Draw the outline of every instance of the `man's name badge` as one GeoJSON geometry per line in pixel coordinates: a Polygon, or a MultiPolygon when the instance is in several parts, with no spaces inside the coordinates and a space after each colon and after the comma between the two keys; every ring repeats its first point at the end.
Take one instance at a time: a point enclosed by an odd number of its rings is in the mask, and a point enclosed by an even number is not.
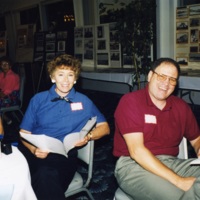
{"type": "Polygon", "coordinates": [[[145,114],[145,123],[148,123],[157,124],[157,121],[156,116],[147,114],[145,114]]]}

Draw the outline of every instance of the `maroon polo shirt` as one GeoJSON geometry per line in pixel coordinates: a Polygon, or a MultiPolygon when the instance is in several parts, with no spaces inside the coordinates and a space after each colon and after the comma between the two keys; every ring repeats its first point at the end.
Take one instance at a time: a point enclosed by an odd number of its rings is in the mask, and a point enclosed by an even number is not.
{"type": "Polygon", "coordinates": [[[171,95],[167,100],[166,105],[163,110],[158,109],[153,103],[150,98],[148,91],[148,84],[145,89],[140,90],[126,94],[122,97],[118,105],[114,115],[115,119],[115,124],[114,145],[113,154],[118,157],[123,156],[129,156],[127,146],[123,137],[124,134],[134,134],[134,132],[143,132],[144,138],[144,145],[155,155],[168,155],[177,156],[179,149],[179,145],[184,135],[189,141],[194,139],[200,135],[200,131],[196,119],[187,103],[178,97],[171,95]]]}

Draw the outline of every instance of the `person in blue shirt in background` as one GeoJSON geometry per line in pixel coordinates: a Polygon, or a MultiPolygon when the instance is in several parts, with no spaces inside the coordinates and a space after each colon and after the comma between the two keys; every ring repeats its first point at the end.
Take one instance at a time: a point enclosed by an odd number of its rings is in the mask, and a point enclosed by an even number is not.
{"type": "MultiPolygon", "coordinates": [[[[31,134],[44,134],[48,136],[56,138],[62,141],[67,134],[78,132],[82,129],[89,119],[96,116],[98,118],[94,129],[75,145],[77,147],[84,146],[90,140],[96,140],[110,133],[109,126],[104,116],[89,98],[83,94],[76,91],[74,87],[73,87],[79,76],[81,69],[81,64],[79,60],[70,55],[64,54],[59,56],[58,56],[48,63],[47,68],[49,74],[53,85],[50,90],[41,92],[35,95],[31,100],[23,118],[20,128],[20,132],[31,134]]],[[[25,141],[21,140],[22,142],[18,145],[19,150],[23,153],[27,160],[30,168],[32,183],[33,188],[37,196],[38,200],[65,200],[64,193],[72,180],[77,168],[77,149],[75,148],[68,153],[68,158],[60,154],[50,153],[36,147],[25,141]]]]}

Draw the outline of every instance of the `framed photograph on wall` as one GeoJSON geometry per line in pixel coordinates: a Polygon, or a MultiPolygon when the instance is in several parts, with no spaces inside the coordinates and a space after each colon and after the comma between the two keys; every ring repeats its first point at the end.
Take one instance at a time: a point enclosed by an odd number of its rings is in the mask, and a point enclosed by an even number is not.
{"type": "Polygon", "coordinates": [[[45,38],[47,42],[48,41],[55,41],[56,39],[56,33],[47,33],[45,38]]]}
{"type": "Polygon", "coordinates": [[[46,53],[46,61],[51,61],[55,56],[55,52],[51,52],[53,53],[46,53]]]}
{"type": "Polygon", "coordinates": [[[187,21],[183,21],[181,22],[177,22],[176,25],[176,30],[187,30],[188,28],[188,22],[187,21]]]}
{"type": "Polygon", "coordinates": [[[193,53],[197,53],[198,51],[198,46],[191,46],[190,48],[190,52],[193,53]]]}
{"type": "Polygon", "coordinates": [[[121,8],[126,6],[127,4],[131,2],[131,0],[117,0],[119,1],[113,0],[97,0],[97,22],[100,24],[115,22],[112,19],[112,12],[118,9],[122,9],[121,8]]]}
{"type": "Polygon", "coordinates": [[[198,43],[199,39],[199,30],[197,29],[191,29],[190,32],[190,42],[193,43],[198,43]]]}
{"type": "Polygon", "coordinates": [[[45,50],[48,51],[55,51],[55,42],[46,42],[46,46],[45,50]]]}
{"type": "Polygon", "coordinates": [[[190,21],[190,27],[193,27],[200,26],[200,18],[191,18],[190,21]]]}
{"type": "Polygon", "coordinates": [[[189,8],[189,13],[190,17],[192,15],[200,15],[200,5],[191,5],[189,8]]]}
{"type": "Polygon", "coordinates": [[[176,18],[184,18],[188,17],[188,8],[177,8],[176,13],[176,18]]]}
{"type": "Polygon", "coordinates": [[[65,51],[65,41],[58,41],[57,46],[57,51],[65,51]]]}
{"type": "Polygon", "coordinates": [[[189,61],[192,62],[200,62],[200,53],[190,53],[189,56],[189,61]]]}
{"type": "Polygon", "coordinates": [[[188,57],[177,57],[176,60],[180,65],[188,65],[188,57]]]}
{"type": "Polygon", "coordinates": [[[58,31],[57,34],[57,40],[66,40],[67,38],[67,31],[58,31]]]}
{"type": "Polygon", "coordinates": [[[181,44],[188,43],[188,33],[186,32],[182,32],[184,33],[177,33],[176,36],[176,42],[177,44],[181,44]]]}

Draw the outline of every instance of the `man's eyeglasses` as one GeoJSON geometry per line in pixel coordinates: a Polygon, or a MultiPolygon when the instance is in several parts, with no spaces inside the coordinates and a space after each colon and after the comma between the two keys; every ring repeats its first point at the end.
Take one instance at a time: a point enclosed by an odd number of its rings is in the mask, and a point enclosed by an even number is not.
{"type": "Polygon", "coordinates": [[[166,75],[162,74],[158,74],[158,73],[152,70],[154,74],[155,73],[157,76],[157,80],[160,81],[164,81],[168,79],[169,79],[169,83],[174,86],[176,85],[178,80],[176,78],[170,77],[166,75]]]}

